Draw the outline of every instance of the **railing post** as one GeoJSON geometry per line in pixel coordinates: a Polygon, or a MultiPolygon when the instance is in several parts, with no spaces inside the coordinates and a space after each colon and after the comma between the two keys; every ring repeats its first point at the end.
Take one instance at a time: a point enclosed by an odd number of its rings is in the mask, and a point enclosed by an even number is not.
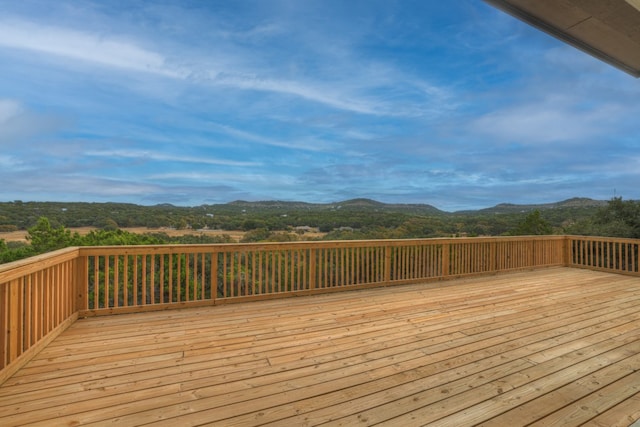
{"type": "Polygon", "coordinates": [[[8,362],[10,363],[16,359],[22,352],[22,323],[20,319],[23,309],[21,302],[21,294],[22,288],[20,279],[10,280],[8,284],[9,309],[8,318],[8,324],[6,328],[8,351],[8,362]]]}
{"type": "MultiPolygon", "coordinates": [[[[215,304],[218,297],[218,264],[219,252],[213,251],[211,255],[211,294],[212,304],[216,305],[215,304]]],[[[172,282],[172,278],[170,275],[169,281],[172,282]]],[[[172,255],[169,256],[172,257],[172,255]]]]}
{"type": "Polygon", "coordinates": [[[8,346],[7,338],[8,324],[8,305],[7,284],[0,284],[0,372],[8,363],[7,358],[8,346]]]}
{"type": "Polygon", "coordinates": [[[392,250],[392,246],[388,244],[386,245],[385,246],[385,260],[384,275],[384,279],[385,283],[389,283],[391,280],[391,266],[392,250]]]}
{"type": "MultiPolygon", "coordinates": [[[[0,284],[0,373],[11,361],[9,355],[10,347],[9,336],[10,330],[9,326],[10,324],[10,320],[9,316],[11,311],[9,292],[10,283],[0,284]]],[[[3,381],[2,376],[0,378],[0,385],[3,381]]]]}
{"type": "Polygon", "coordinates": [[[316,260],[317,256],[317,252],[315,248],[309,249],[309,258],[310,256],[309,263],[309,289],[313,290],[316,288],[317,268],[317,264],[316,260]]]}
{"type": "Polygon", "coordinates": [[[495,239],[489,241],[489,271],[494,272],[498,271],[498,244],[495,239]]]}
{"type": "Polygon", "coordinates": [[[451,256],[450,251],[451,245],[448,243],[443,243],[442,248],[442,277],[446,277],[450,275],[450,258],[451,256]]]}
{"type": "Polygon", "coordinates": [[[79,254],[74,263],[73,289],[75,297],[74,304],[74,312],[84,311],[88,309],[87,304],[87,294],[88,290],[87,273],[87,257],[79,254]]]}
{"type": "Polygon", "coordinates": [[[537,266],[536,253],[536,247],[537,242],[534,238],[529,241],[529,251],[530,263],[529,267],[535,267],[537,266]]]}
{"type": "Polygon", "coordinates": [[[563,264],[566,268],[570,266],[571,242],[572,241],[570,236],[564,236],[564,238],[562,242],[562,254],[563,258],[562,260],[563,264]]]}

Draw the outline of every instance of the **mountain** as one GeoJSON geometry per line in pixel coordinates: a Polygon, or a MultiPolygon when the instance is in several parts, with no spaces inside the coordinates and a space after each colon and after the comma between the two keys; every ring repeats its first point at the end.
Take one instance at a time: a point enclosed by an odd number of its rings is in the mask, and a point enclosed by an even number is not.
{"type": "Polygon", "coordinates": [[[393,212],[417,215],[440,215],[446,213],[431,205],[425,204],[389,204],[365,198],[357,198],[331,203],[311,203],[291,201],[258,201],[252,202],[239,200],[222,205],[210,205],[209,207],[214,209],[235,208],[240,208],[247,211],[254,210],[264,210],[288,212],[293,211],[313,211],[342,210],[364,212],[371,211],[376,212],[395,213],[393,212]]]}
{"type": "Polygon", "coordinates": [[[602,207],[607,205],[608,201],[597,200],[586,198],[572,198],[563,201],[543,204],[515,204],[505,203],[499,204],[493,207],[477,210],[458,211],[457,214],[510,214],[525,213],[537,210],[541,211],[556,209],[592,210],[596,208],[602,207]]]}
{"type": "MultiPolygon", "coordinates": [[[[39,217],[47,217],[53,224],[68,227],[101,227],[114,222],[120,227],[134,227],[145,226],[149,228],[172,227],[180,228],[190,226],[196,228],[207,227],[235,230],[250,227],[249,219],[257,226],[275,229],[307,225],[361,228],[367,225],[391,228],[400,227],[410,216],[433,220],[433,224],[453,223],[450,233],[454,233],[461,224],[499,216],[501,220],[512,216],[508,221],[517,221],[517,217],[537,209],[544,213],[545,218],[556,226],[572,223],[591,216],[600,206],[606,206],[608,202],[584,198],[575,198],[553,203],[522,205],[505,203],[481,210],[450,212],[442,211],[429,204],[389,204],[365,198],[357,198],[331,203],[312,203],[293,201],[248,201],[238,200],[231,203],[186,207],[164,204],[145,206],[127,203],[47,202],[0,202],[0,228],[6,230],[14,228],[25,229],[36,224],[39,217]]],[[[487,234],[487,231],[478,229],[477,234],[487,234]]],[[[495,233],[505,231],[501,229],[489,231],[495,233]]],[[[442,229],[447,228],[437,224],[442,229]]]]}

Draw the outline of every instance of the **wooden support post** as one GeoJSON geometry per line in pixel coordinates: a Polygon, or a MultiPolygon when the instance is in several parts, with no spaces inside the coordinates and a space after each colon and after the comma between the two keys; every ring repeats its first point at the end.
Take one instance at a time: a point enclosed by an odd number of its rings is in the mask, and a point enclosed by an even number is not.
{"type": "Polygon", "coordinates": [[[20,315],[22,314],[21,295],[21,279],[15,279],[8,283],[9,289],[9,303],[8,324],[5,332],[8,334],[8,358],[9,364],[16,359],[22,352],[22,332],[22,323],[20,320],[20,315]]]}
{"type": "Polygon", "coordinates": [[[571,254],[572,238],[569,236],[565,236],[563,240],[562,241],[562,263],[565,267],[569,267],[571,264],[571,254]]]}
{"type": "Polygon", "coordinates": [[[309,277],[309,286],[308,284],[310,290],[314,290],[316,288],[317,276],[317,250],[314,248],[309,250],[308,254],[309,258],[309,269],[308,273],[309,277]]]}
{"type": "Polygon", "coordinates": [[[74,305],[73,312],[83,311],[88,309],[87,305],[88,279],[88,260],[86,256],[80,256],[74,260],[73,266],[74,270],[73,279],[74,305]]]}
{"type": "Polygon", "coordinates": [[[538,243],[534,240],[529,241],[529,261],[530,265],[527,267],[535,267],[537,263],[536,262],[536,243],[538,243]]]}
{"type": "Polygon", "coordinates": [[[384,248],[385,252],[385,258],[384,277],[384,281],[387,283],[391,282],[391,268],[392,250],[392,246],[388,245],[387,244],[384,248]]]}
{"type": "Polygon", "coordinates": [[[489,261],[491,265],[488,271],[495,272],[498,270],[497,248],[497,242],[494,240],[491,241],[489,241],[490,248],[489,253],[490,251],[490,259],[489,261]]]}
{"type": "Polygon", "coordinates": [[[8,336],[9,330],[9,291],[8,293],[9,283],[2,283],[0,286],[0,372],[9,362],[9,356],[8,358],[9,348],[8,336]]]}
{"type": "Polygon", "coordinates": [[[451,246],[449,243],[446,243],[442,244],[442,277],[446,277],[450,275],[450,268],[451,246]]]}
{"type": "Polygon", "coordinates": [[[212,252],[211,257],[211,296],[212,304],[215,304],[217,298],[218,292],[218,252],[212,252]]]}

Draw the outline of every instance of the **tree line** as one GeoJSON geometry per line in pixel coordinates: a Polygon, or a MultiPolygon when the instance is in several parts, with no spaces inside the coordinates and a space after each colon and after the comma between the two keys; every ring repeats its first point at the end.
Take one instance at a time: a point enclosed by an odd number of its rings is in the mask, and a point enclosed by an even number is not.
{"type": "Polygon", "coordinates": [[[306,226],[314,227],[325,233],[345,228],[373,230],[381,228],[390,229],[402,227],[414,232],[421,228],[431,236],[460,234],[485,235],[499,235],[507,232],[519,223],[524,214],[538,208],[553,227],[561,227],[565,221],[573,222],[591,215],[599,202],[584,198],[579,203],[568,201],[548,205],[534,206],[501,205],[480,211],[445,212],[428,205],[386,204],[366,199],[355,199],[336,203],[316,204],[297,202],[244,202],[240,201],[224,204],[183,207],[166,204],[151,206],[121,203],[74,203],[52,202],[0,202],[0,231],[25,230],[34,226],[41,217],[47,217],[53,226],[63,225],[68,228],[89,227],[112,229],[119,228],[143,227],[151,230],[165,228],[183,229],[250,230],[258,229],[283,230],[306,226]]]}
{"type": "Polygon", "coordinates": [[[70,246],[218,243],[236,242],[228,235],[212,236],[204,234],[172,237],[163,232],[159,227],[202,229],[244,230],[243,242],[314,240],[295,227],[305,226],[316,227],[325,233],[322,240],[429,238],[434,237],[561,234],[569,234],[640,238],[640,202],[617,197],[600,206],[568,204],[549,209],[517,210],[501,212],[495,210],[458,213],[445,213],[427,205],[386,205],[366,200],[329,206],[272,202],[260,204],[242,203],[191,208],[183,208],[167,205],[148,207],[128,204],[54,203],[28,203],[16,202],[0,203],[0,231],[27,229],[27,243],[0,241],[0,263],[8,262],[70,246]],[[147,223],[148,232],[135,234],[121,228],[147,223]],[[68,228],[90,225],[98,228],[82,236],[68,228]]]}

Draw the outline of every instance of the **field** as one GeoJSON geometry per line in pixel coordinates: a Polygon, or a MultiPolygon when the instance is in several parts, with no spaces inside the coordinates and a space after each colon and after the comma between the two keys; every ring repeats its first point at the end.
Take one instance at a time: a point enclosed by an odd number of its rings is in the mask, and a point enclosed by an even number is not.
{"type": "MultiPolygon", "coordinates": [[[[201,235],[203,234],[211,236],[222,235],[226,234],[230,236],[235,240],[238,241],[243,237],[244,233],[243,231],[206,230],[188,230],[190,229],[179,230],[166,228],[154,229],[149,229],[145,227],[135,227],[131,228],[123,228],[123,230],[133,233],[141,234],[148,233],[164,233],[170,236],[195,235],[201,235]]],[[[19,241],[26,242],[27,230],[17,230],[19,231],[7,232],[0,232],[0,239],[4,239],[6,242],[15,241],[19,241]]],[[[81,227],[77,228],[69,228],[72,233],[76,232],[81,235],[85,235],[97,228],[92,227],[81,227]]]]}
{"type": "MultiPolygon", "coordinates": [[[[173,237],[187,235],[202,235],[213,236],[228,235],[238,243],[246,232],[239,230],[228,231],[230,230],[198,230],[184,229],[180,230],[168,228],[151,229],[144,227],[132,227],[130,228],[122,228],[122,230],[132,233],[140,234],[149,233],[163,233],[173,237]]],[[[19,230],[10,232],[0,232],[0,238],[6,242],[27,242],[26,238],[27,230],[19,230]]],[[[97,228],[94,227],[80,227],[76,228],[68,228],[73,233],[77,233],[81,235],[85,235],[97,228]]],[[[313,232],[307,232],[301,237],[312,238],[318,238],[323,236],[327,233],[313,232]]]]}

